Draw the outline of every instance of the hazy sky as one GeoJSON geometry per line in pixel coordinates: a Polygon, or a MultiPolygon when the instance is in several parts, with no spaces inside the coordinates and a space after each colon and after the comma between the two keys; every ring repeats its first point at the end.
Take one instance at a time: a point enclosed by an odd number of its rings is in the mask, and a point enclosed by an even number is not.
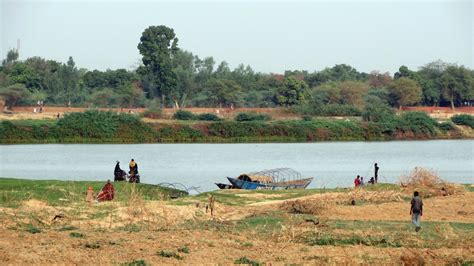
{"type": "Polygon", "coordinates": [[[98,69],[132,68],[140,59],[137,47],[141,34],[145,28],[151,25],[164,25],[174,28],[179,40],[179,46],[202,57],[213,56],[217,63],[225,59],[233,68],[240,63],[249,64],[255,71],[280,73],[288,69],[318,70],[341,63],[349,64],[362,71],[380,70],[394,73],[402,63],[414,69],[424,64],[439,59],[448,62],[462,64],[473,69],[473,1],[371,2],[354,1],[350,2],[256,2],[157,2],[105,1],[101,2],[69,1],[20,1],[0,0],[1,59],[10,48],[16,47],[17,39],[21,39],[20,59],[35,56],[66,62],[71,55],[79,67],[98,69]]]}

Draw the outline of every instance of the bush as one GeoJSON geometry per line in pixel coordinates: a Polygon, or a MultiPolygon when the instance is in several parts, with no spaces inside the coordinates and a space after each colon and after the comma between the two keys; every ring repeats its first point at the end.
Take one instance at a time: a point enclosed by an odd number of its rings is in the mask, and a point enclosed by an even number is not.
{"type": "Polygon", "coordinates": [[[110,112],[94,111],[88,111],[81,113],[79,112],[66,114],[63,118],[58,121],[58,130],[61,137],[75,137],[75,136],[87,138],[112,138],[118,127],[118,119],[116,114],[110,112]]]}
{"type": "Polygon", "coordinates": [[[267,121],[271,120],[271,117],[269,115],[265,114],[261,114],[246,112],[241,112],[243,113],[239,113],[234,119],[234,120],[239,122],[248,121],[267,121]]]}
{"type": "Polygon", "coordinates": [[[204,113],[196,116],[197,120],[208,121],[220,121],[223,120],[216,115],[212,113],[204,113]]]}
{"type": "Polygon", "coordinates": [[[173,119],[180,120],[195,120],[195,116],[192,112],[184,110],[179,110],[173,115],[173,119]]]}
{"type": "Polygon", "coordinates": [[[158,108],[150,108],[152,109],[148,109],[141,114],[142,117],[144,117],[152,119],[158,119],[162,117],[162,110],[158,108]]]}
{"type": "Polygon", "coordinates": [[[402,115],[400,123],[398,128],[405,131],[410,130],[416,134],[420,134],[435,135],[435,129],[437,126],[437,122],[424,112],[420,112],[416,111],[417,112],[407,112],[402,115]]]}
{"type": "Polygon", "coordinates": [[[454,115],[451,119],[452,122],[458,125],[463,125],[468,126],[472,128],[474,128],[474,116],[466,114],[460,114],[458,115],[454,115]]]}
{"type": "Polygon", "coordinates": [[[442,122],[444,123],[440,123],[438,126],[441,130],[446,131],[450,131],[455,129],[455,125],[451,122],[442,122]]]}
{"type": "Polygon", "coordinates": [[[308,104],[292,107],[291,110],[293,112],[302,115],[325,116],[361,116],[362,111],[356,107],[351,105],[329,104],[320,104],[314,103],[312,104],[308,104]]]}

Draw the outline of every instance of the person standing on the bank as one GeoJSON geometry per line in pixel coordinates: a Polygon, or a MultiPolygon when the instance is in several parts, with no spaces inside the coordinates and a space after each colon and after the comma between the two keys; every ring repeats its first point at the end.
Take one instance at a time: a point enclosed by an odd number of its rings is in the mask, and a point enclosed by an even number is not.
{"type": "Polygon", "coordinates": [[[378,174],[379,168],[377,163],[375,163],[374,166],[374,173],[375,183],[378,183],[378,174]]]}
{"type": "Polygon", "coordinates": [[[415,231],[417,232],[421,229],[420,222],[421,217],[423,213],[423,203],[418,191],[414,191],[414,196],[411,201],[411,205],[410,214],[412,217],[412,223],[416,226],[415,231]]]}

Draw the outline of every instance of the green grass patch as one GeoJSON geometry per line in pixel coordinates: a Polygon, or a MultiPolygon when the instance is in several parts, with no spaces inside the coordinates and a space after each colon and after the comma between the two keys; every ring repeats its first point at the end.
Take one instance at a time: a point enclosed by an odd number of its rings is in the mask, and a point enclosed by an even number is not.
{"type": "MultiPolygon", "coordinates": [[[[84,202],[88,186],[92,186],[96,194],[100,191],[106,182],[88,181],[70,181],[48,180],[31,180],[7,178],[0,178],[0,206],[7,207],[18,207],[22,201],[33,199],[44,201],[53,206],[66,205],[77,202],[84,202]]],[[[174,195],[183,195],[187,194],[186,192],[170,188],[162,187],[156,185],[144,184],[132,184],[125,182],[114,182],[115,194],[115,201],[124,202],[128,202],[132,196],[137,195],[146,200],[152,200],[167,199],[174,195]]]]}
{"type": "Polygon", "coordinates": [[[68,235],[70,235],[70,237],[75,238],[85,238],[85,235],[81,233],[77,232],[72,232],[68,235]]]}
{"type": "Polygon", "coordinates": [[[245,256],[239,258],[234,261],[234,264],[243,264],[255,266],[259,266],[263,264],[255,260],[250,259],[245,256]]]}
{"type": "Polygon", "coordinates": [[[188,246],[184,246],[179,248],[178,249],[177,251],[182,253],[189,254],[190,252],[190,250],[188,246]]]}
{"type": "Polygon", "coordinates": [[[31,224],[28,224],[27,227],[26,231],[32,234],[41,233],[42,231],[42,230],[36,227],[31,224]]]}
{"type": "Polygon", "coordinates": [[[182,260],[183,258],[182,256],[175,252],[171,251],[166,251],[162,250],[158,252],[157,251],[157,255],[162,257],[169,258],[174,258],[178,260],[182,260]]]}
{"type": "Polygon", "coordinates": [[[127,266],[145,266],[150,264],[147,264],[145,260],[139,259],[141,260],[136,260],[129,262],[120,264],[120,265],[127,266]]]}
{"type": "Polygon", "coordinates": [[[78,228],[74,226],[70,226],[70,225],[68,226],[64,226],[58,229],[58,231],[68,231],[77,230],[78,228]]]}

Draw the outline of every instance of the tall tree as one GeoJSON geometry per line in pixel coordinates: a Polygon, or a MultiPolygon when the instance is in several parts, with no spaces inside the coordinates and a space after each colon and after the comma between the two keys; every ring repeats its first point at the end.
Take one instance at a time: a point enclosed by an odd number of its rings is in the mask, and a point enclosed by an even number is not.
{"type": "Polygon", "coordinates": [[[337,85],[340,91],[341,99],[343,104],[353,105],[355,106],[359,106],[359,107],[364,105],[363,95],[365,95],[368,91],[369,87],[365,82],[355,81],[344,81],[342,82],[341,82],[337,85]]]}
{"type": "Polygon", "coordinates": [[[421,88],[417,82],[411,79],[404,77],[396,79],[388,88],[390,93],[390,98],[393,104],[397,106],[401,109],[402,106],[410,105],[415,104],[421,101],[422,92],[421,88]]]}
{"type": "Polygon", "coordinates": [[[468,69],[463,66],[450,66],[446,68],[446,69],[441,78],[443,96],[450,101],[453,110],[456,104],[460,105],[463,101],[467,101],[471,102],[474,98],[474,78],[468,69]]]}
{"type": "Polygon", "coordinates": [[[276,98],[277,104],[282,105],[289,106],[303,103],[310,99],[310,95],[309,90],[307,85],[304,80],[299,80],[292,76],[285,78],[282,88],[281,86],[277,91],[276,98]]]}
{"type": "Polygon", "coordinates": [[[151,99],[154,96],[160,96],[164,105],[165,101],[165,98],[173,92],[177,86],[177,79],[176,75],[173,71],[173,57],[178,53],[178,39],[175,34],[173,29],[162,25],[160,26],[151,26],[144,30],[141,37],[138,46],[139,51],[142,57],[143,66],[138,69],[138,73],[152,80],[149,84],[151,84],[155,87],[149,92],[154,95],[148,95],[151,99]]]}
{"type": "Polygon", "coordinates": [[[10,49],[7,53],[6,60],[5,58],[2,62],[2,66],[6,66],[13,63],[18,60],[19,56],[19,54],[17,50],[15,49],[10,49]]]}

